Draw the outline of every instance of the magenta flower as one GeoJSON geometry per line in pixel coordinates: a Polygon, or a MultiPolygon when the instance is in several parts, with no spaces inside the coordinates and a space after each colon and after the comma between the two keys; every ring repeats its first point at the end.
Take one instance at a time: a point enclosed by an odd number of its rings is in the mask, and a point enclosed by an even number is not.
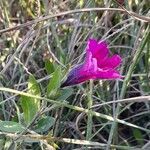
{"type": "Polygon", "coordinates": [[[73,68],[69,73],[67,79],[62,85],[61,87],[73,85],[78,84],[90,79],[115,79],[120,78],[122,77],[116,69],[116,67],[120,64],[122,59],[121,58],[119,55],[114,55],[111,57],[109,57],[109,50],[106,43],[102,41],[97,42],[97,41],[93,39],[89,39],[88,42],[86,49],[86,57],[84,63],[78,65],[73,68]]]}

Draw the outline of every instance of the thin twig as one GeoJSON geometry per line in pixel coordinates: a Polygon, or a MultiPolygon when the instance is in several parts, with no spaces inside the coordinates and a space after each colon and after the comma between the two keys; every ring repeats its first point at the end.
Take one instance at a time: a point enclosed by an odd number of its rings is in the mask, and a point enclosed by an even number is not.
{"type": "Polygon", "coordinates": [[[120,11],[124,13],[130,14],[131,15],[136,17],[134,19],[145,22],[150,22],[150,17],[143,16],[130,11],[122,10],[124,9],[114,8],[82,8],[84,9],[79,9],[73,10],[62,12],[58,14],[50,15],[43,17],[38,18],[34,20],[26,22],[27,23],[22,24],[12,27],[0,30],[0,33],[3,33],[8,32],[14,30],[19,30],[21,28],[29,26],[33,24],[47,20],[51,18],[53,18],[65,15],[71,14],[84,12],[97,11],[120,11]]]}
{"type": "Polygon", "coordinates": [[[124,99],[116,100],[108,102],[102,103],[103,104],[93,105],[92,108],[100,107],[99,106],[107,105],[115,103],[125,103],[138,102],[146,102],[150,101],[150,96],[141,96],[139,97],[130,98],[124,99]]]}
{"type": "MultiPolygon", "coordinates": [[[[103,143],[96,142],[92,142],[87,140],[74,139],[64,138],[56,137],[52,137],[49,135],[45,135],[45,136],[37,134],[33,135],[35,134],[31,135],[32,134],[22,135],[20,138],[19,135],[11,133],[1,132],[0,133],[1,136],[5,136],[13,139],[15,138],[16,139],[17,137],[18,141],[25,141],[23,140],[32,141],[30,140],[35,141],[44,141],[42,140],[51,141],[57,141],[65,143],[75,144],[80,145],[90,145],[95,147],[96,146],[103,147],[103,148],[107,146],[107,144],[103,143]],[[18,138],[19,136],[19,140],[18,138]]],[[[112,145],[111,146],[112,148],[116,148],[127,149],[125,150],[129,149],[133,149],[133,147],[124,146],[112,145]]]]}

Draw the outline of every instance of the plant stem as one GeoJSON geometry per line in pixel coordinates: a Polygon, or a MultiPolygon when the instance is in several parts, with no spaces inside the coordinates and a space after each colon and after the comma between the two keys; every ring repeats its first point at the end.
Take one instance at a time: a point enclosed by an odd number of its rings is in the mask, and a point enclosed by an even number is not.
{"type": "MultiPolygon", "coordinates": [[[[120,96],[120,99],[123,99],[125,95],[126,91],[130,81],[130,79],[136,65],[142,56],[142,52],[149,38],[150,31],[149,28],[150,27],[149,24],[146,30],[145,31],[145,35],[144,33],[142,44],[141,42],[141,47],[137,50],[133,59],[133,61],[130,67],[129,68],[129,69],[125,78],[123,84],[120,96]]],[[[116,120],[118,118],[120,110],[121,105],[120,104],[119,102],[117,105],[117,107],[115,112],[115,116],[114,121],[112,124],[109,137],[108,141],[108,145],[106,149],[107,150],[109,150],[111,142],[112,142],[113,137],[116,132],[116,135],[118,131],[117,130],[117,126],[118,124],[116,120]]]]}
{"type": "MultiPolygon", "coordinates": [[[[14,96],[21,95],[22,95],[33,98],[44,100],[53,104],[55,104],[59,106],[57,107],[61,107],[63,106],[71,109],[76,111],[83,112],[87,114],[89,113],[89,110],[93,116],[105,119],[109,121],[115,122],[113,121],[115,121],[121,124],[126,125],[131,127],[136,128],[143,131],[147,132],[149,135],[150,131],[150,130],[136,125],[125,121],[120,119],[116,118],[116,120],[111,116],[96,112],[91,110],[85,109],[86,108],[70,105],[68,103],[54,100],[43,97],[33,95],[33,94],[26,93],[22,91],[18,91],[13,89],[2,87],[0,87],[0,91],[13,93],[16,95],[14,96]]],[[[1,105],[2,103],[2,102],[0,103],[1,105]]]]}
{"type": "Polygon", "coordinates": [[[128,71],[125,79],[123,83],[123,85],[120,96],[120,99],[123,99],[125,95],[126,90],[129,84],[130,79],[136,65],[140,59],[143,55],[142,54],[144,47],[145,46],[147,42],[150,37],[149,38],[150,34],[150,27],[149,25],[145,31],[145,33],[143,37],[144,37],[142,44],[141,42],[141,47],[139,48],[135,54],[135,58],[134,56],[133,61],[128,71]]]}
{"type": "Polygon", "coordinates": [[[93,84],[93,80],[90,80],[89,86],[88,101],[88,105],[87,103],[88,109],[89,110],[87,116],[88,114],[87,123],[87,129],[86,136],[86,140],[90,140],[92,136],[92,117],[93,115],[90,109],[91,109],[93,102],[92,98],[93,84]]]}

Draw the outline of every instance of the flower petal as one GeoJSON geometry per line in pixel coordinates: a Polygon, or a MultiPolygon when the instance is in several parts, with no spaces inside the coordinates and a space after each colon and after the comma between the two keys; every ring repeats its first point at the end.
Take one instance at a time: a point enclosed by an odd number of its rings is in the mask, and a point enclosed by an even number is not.
{"type": "Polygon", "coordinates": [[[115,68],[120,64],[122,60],[120,56],[119,55],[115,55],[110,58],[108,58],[102,61],[98,61],[98,67],[101,68],[110,68],[114,69],[115,68]]]}
{"type": "Polygon", "coordinates": [[[86,55],[85,61],[82,69],[84,70],[88,70],[90,68],[92,60],[92,54],[89,50],[86,55]]]}
{"type": "Polygon", "coordinates": [[[81,64],[77,66],[72,69],[69,73],[67,79],[61,86],[62,87],[73,85],[78,84],[87,80],[91,79],[93,76],[93,74],[92,74],[86,70],[84,70],[84,64],[81,64]]]}
{"type": "Polygon", "coordinates": [[[113,69],[104,70],[100,69],[98,69],[97,73],[95,75],[95,79],[115,79],[123,77],[118,73],[118,72],[113,69]]]}
{"type": "Polygon", "coordinates": [[[72,69],[69,73],[67,77],[67,79],[61,86],[61,87],[73,85],[78,84],[90,79],[113,79],[122,78],[122,77],[115,69],[121,62],[122,59],[121,58],[119,55],[115,55],[111,57],[108,57],[109,53],[109,50],[106,43],[102,41],[98,42],[97,41],[93,39],[89,39],[88,42],[86,50],[86,56],[85,61],[81,64],[78,65],[72,69]]]}
{"type": "Polygon", "coordinates": [[[99,43],[95,40],[93,39],[89,39],[87,47],[87,54],[89,50],[92,54],[92,57],[96,58],[98,60],[102,60],[108,57],[109,51],[107,47],[107,46],[106,42],[100,41],[99,43]]]}
{"type": "Polygon", "coordinates": [[[93,70],[91,71],[96,72],[98,69],[97,63],[97,59],[95,58],[93,58],[92,61],[92,69],[89,70],[93,70]]]}

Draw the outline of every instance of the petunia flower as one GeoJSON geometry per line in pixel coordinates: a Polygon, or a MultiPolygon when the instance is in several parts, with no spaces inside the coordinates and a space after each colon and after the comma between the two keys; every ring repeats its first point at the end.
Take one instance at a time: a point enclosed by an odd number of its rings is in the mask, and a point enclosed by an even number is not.
{"type": "Polygon", "coordinates": [[[90,79],[115,79],[120,78],[122,77],[116,69],[116,67],[118,67],[122,60],[120,56],[118,55],[113,55],[111,58],[109,55],[109,50],[107,45],[106,42],[102,41],[99,41],[99,42],[94,39],[89,39],[88,42],[86,49],[86,57],[84,62],[74,67],[69,73],[66,80],[61,86],[62,87],[78,84],[90,79]]]}

